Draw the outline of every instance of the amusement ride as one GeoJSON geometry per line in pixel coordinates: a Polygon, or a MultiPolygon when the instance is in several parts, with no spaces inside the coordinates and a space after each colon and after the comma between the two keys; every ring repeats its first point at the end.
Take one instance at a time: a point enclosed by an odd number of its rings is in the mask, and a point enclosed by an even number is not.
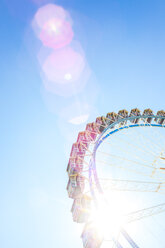
{"type": "MultiPolygon", "coordinates": [[[[71,210],[74,222],[85,223],[81,237],[84,248],[98,248],[107,247],[128,248],[126,247],[142,248],[141,241],[135,240],[130,232],[135,234],[143,231],[135,227],[137,223],[146,220],[150,220],[156,216],[159,216],[158,222],[163,218],[162,215],[165,211],[165,128],[165,111],[161,110],[155,114],[151,109],[146,109],[142,112],[136,108],[129,112],[125,109],[121,110],[117,113],[111,112],[105,116],[97,117],[95,122],[87,123],[85,131],[79,132],[76,142],[72,146],[67,169],[69,180],[67,186],[68,196],[73,199],[73,204],[71,210]]],[[[153,233],[156,226],[156,224],[153,228],[153,233]]],[[[142,247],[149,247],[149,244],[142,247]]],[[[143,237],[145,238],[145,231],[143,237]]]]}

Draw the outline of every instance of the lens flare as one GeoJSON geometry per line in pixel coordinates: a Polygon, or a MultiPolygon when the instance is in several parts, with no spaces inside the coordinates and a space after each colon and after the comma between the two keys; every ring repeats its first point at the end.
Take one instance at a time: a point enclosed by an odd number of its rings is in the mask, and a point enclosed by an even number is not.
{"type": "Polygon", "coordinates": [[[75,52],[72,48],[68,47],[61,50],[55,51],[46,59],[43,65],[43,71],[48,79],[48,80],[61,84],[66,84],[69,82],[73,82],[79,79],[79,78],[82,73],[85,66],[85,60],[79,53],[75,52]]]}
{"type": "Polygon", "coordinates": [[[88,120],[89,116],[93,110],[91,106],[86,102],[78,100],[67,106],[61,110],[60,116],[66,123],[70,123],[76,125],[80,125],[84,123],[88,120]]]}
{"type": "MultiPolygon", "coordinates": [[[[38,38],[42,43],[41,49],[38,53],[37,57],[40,65],[40,72],[43,83],[45,89],[51,93],[62,96],[70,97],[79,93],[83,91],[91,77],[91,70],[87,62],[85,57],[84,52],[79,42],[73,40],[74,33],[72,29],[72,21],[68,12],[61,7],[54,4],[48,4],[40,8],[39,8],[34,17],[32,23],[32,27],[38,38]]],[[[96,89],[93,89],[95,93],[96,89]]],[[[92,94],[92,97],[96,94],[92,94]]]]}
{"type": "Polygon", "coordinates": [[[41,28],[42,28],[48,20],[55,18],[56,20],[56,18],[61,20],[65,20],[67,15],[66,16],[66,11],[61,7],[54,4],[48,4],[44,6],[40,8],[39,8],[35,15],[34,20],[40,29],[41,28]]]}
{"type": "Polygon", "coordinates": [[[65,48],[58,50],[54,51],[49,55],[45,59],[42,64],[41,67],[42,68],[41,73],[42,78],[45,89],[55,94],[57,94],[63,96],[71,96],[76,94],[82,91],[84,88],[90,77],[91,73],[90,69],[88,65],[84,56],[83,56],[79,53],[75,51],[70,47],[65,47],[65,48]]]}
{"type": "Polygon", "coordinates": [[[58,121],[58,124],[59,130],[66,140],[73,141],[74,143],[75,139],[75,135],[82,129],[85,129],[86,123],[89,120],[90,116],[94,115],[94,113],[96,113],[95,109],[90,105],[88,103],[81,100],[76,100],[70,104],[66,105],[64,108],[60,109],[60,113],[58,121]]]}
{"type": "Polygon", "coordinates": [[[39,36],[39,38],[45,46],[55,49],[57,49],[65,46],[71,42],[73,38],[73,32],[70,23],[56,18],[55,18],[48,20],[44,25],[39,36]]]}
{"type": "Polygon", "coordinates": [[[32,26],[38,38],[42,41],[43,45],[54,49],[58,49],[65,46],[71,42],[74,34],[72,28],[72,21],[67,12],[62,7],[52,4],[48,4],[38,9],[36,13],[32,22],[32,26]]]}
{"type": "Polygon", "coordinates": [[[109,196],[109,202],[105,201],[104,197],[102,196],[99,197],[97,209],[93,209],[91,215],[91,219],[94,225],[102,234],[105,238],[108,238],[117,236],[121,228],[125,226],[126,224],[126,215],[129,213],[130,209],[137,207],[137,205],[132,202],[130,198],[124,198],[122,194],[119,191],[117,195],[116,192],[111,191],[110,195],[109,196]]]}
{"type": "Polygon", "coordinates": [[[87,114],[83,115],[77,116],[69,120],[69,123],[76,125],[79,125],[83,123],[87,122],[88,118],[89,118],[89,114],[87,114]]]}

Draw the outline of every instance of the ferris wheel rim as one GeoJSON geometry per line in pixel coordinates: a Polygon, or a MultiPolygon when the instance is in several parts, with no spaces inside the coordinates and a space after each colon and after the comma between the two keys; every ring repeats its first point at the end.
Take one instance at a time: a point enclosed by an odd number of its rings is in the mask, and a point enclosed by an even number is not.
{"type": "MultiPolygon", "coordinates": [[[[125,121],[132,121],[136,119],[141,119],[141,118],[145,119],[150,118],[154,118],[165,119],[165,116],[153,115],[141,115],[137,116],[131,116],[124,118],[120,118],[119,120],[115,121],[111,124],[107,126],[99,136],[96,142],[95,146],[97,145],[104,134],[108,129],[112,128],[116,125],[121,123],[125,121]]],[[[163,127],[164,125],[165,127],[165,125],[161,124],[157,124],[163,127]]],[[[152,125],[148,123],[149,127],[150,126],[152,125]]]]}

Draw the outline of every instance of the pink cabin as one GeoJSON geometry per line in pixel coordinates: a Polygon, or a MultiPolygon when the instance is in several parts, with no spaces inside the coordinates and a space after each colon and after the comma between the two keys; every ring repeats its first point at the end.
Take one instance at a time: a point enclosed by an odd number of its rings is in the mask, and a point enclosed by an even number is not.
{"type": "Polygon", "coordinates": [[[86,133],[84,130],[83,132],[79,132],[77,140],[78,143],[83,142],[87,142],[86,137],[86,133]]]}
{"type": "Polygon", "coordinates": [[[95,227],[90,224],[92,223],[87,223],[89,224],[86,224],[82,234],[81,237],[82,238],[83,246],[85,248],[100,248],[102,243],[103,239],[102,235],[99,234],[95,227]]]}
{"type": "Polygon", "coordinates": [[[83,159],[81,157],[77,157],[75,158],[70,158],[68,163],[67,170],[68,175],[70,176],[71,172],[72,174],[72,170],[73,168],[78,169],[76,170],[80,173],[82,171],[83,167],[83,159]]]}
{"type": "Polygon", "coordinates": [[[103,133],[103,131],[106,127],[107,126],[106,121],[106,119],[103,115],[102,117],[98,117],[96,118],[96,122],[98,126],[100,134],[102,131],[103,133]]]}
{"type": "Polygon", "coordinates": [[[82,195],[82,197],[80,198],[75,199],[72,206],[71,213],[72,211],[73,221],[74,221],[78,223],[82,223],[87,222],[87,221],[89,217],[90,212],[91,198],[86,195],[82,195]]]}
{"type": "Polygon", "coordinates": [[[77,143],[81,144],[87,149],[89,145],[90,142],[89,141],[87,137],[86,131],[82,131],[84,132],[79,132],[77,140],[77,143]]]}
{"type": "Polygon", "coordinates": [[[98,129],[98,125],[94,122],[92,123],[88,123],[86,126],[86,133],[87,139],[90,141],[88,142],[95,141],[96,138],[99,131],[98,129]]]}
{"type": "Polygon", "coordinates": [[[78,155],[77,154],[79,151],[78,143],[74,143],[72,146],[71,153],[70,152],[70,157],[74,158],[78,155]]]}
{"type": "Polygon", "coordinates": [[[67,168],[67,170],[66,170],[68,174],[70,174],[70,170],[71,168],[75,168],[76,166],[76,158],[74,157],[70,157],[67,168]]]}
{"type": "Polygon", "coordinates": [[[82,142],[80,142],[78,148],[79,146],[79,152],[85,155],[86,151],[88,148],[88,143],[82,142]]]}
{"type": "Polygon", "coordinates": [[[83,167],[84,160],[82,158],[78,157],[76,157],[76,166],[80,168],[84,168],[83,167]]]}
{"type": "Polygon", "coordinates": [[[84,190],[85,184],[84,179],[83,177],[79,175],[75,175],[75,176],[69,178],[68,184],[67,187],[68,195],[69,197],[74,199],[80,197],[84,190]]]}

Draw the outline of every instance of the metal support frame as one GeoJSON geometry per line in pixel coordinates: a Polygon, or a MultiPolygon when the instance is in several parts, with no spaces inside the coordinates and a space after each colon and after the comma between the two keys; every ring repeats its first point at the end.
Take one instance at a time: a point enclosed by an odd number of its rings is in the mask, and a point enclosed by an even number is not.
{"type": "Polygon", "coordinates": [[[135,248],[139,248],[139,246],[137,246],[137,245],[128,234],[124,229],[121,229],[121,232],[124,237],[131,246],[131,247],[135,248]]]}
{"type": "Polygon", "coordinates": [[[123,248],[123,246],[120,246],[122,245],[118,242],[119,241],[114,238],[112,238],[112,239],[114,243],[117,248],[123,248]]]}

